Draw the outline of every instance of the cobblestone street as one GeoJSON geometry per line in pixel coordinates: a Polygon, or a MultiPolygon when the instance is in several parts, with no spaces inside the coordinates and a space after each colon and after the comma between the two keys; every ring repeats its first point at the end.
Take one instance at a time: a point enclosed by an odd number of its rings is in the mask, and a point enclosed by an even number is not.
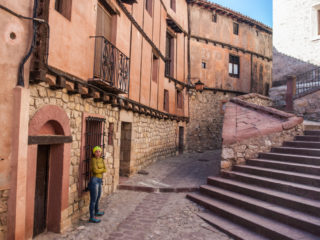
{"type": "MultiPolygon", "coordinates": [[[[192,239],[207,240],[226,240],[230,238],[205,222],[197,216],[197,213],[204,210],[199,206],[186,199],[186,193],[152,193],[124,190],[119,190],[107,197],[103,197],[101,201],[100,208],[105,211],[105,215],[101,218],[102,222],[98,224],[87,223],[88,217],[84,217],[77,226],[63,234],[46,233],[41,235],[35,239],[39,240],[64,239],[88,239],[143,240],[157,239],[158,240],[192,239]]],[[[136,174],[128,179],[124,178],[121,180],[121,184],[159,188],[188,188],[197,187],[205,182],[208,175],[214,175],[219,172],[220,156],[220,151],[209,151],[204,153],[189,153],[161,160],[144,169],[144,174],[136,174]]]]}

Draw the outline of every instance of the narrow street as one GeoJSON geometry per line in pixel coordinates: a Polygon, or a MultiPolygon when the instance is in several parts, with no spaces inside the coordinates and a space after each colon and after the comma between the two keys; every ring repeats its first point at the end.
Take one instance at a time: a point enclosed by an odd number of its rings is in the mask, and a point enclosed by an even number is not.
{"type": "MultiPolygon", "coordinates": [[[[205,222],[197,216],[197,212],[204,211],[202,208],[185,198],[186,192],[175,193],[155,192],[150,193],[128,190],[120,190],[106,197],[102,197],[100,208],[105,211],[105,215],[101,218],[102,222],[98,224],[93,224],[88,222],[86,217],[82,218],[79,224],[69,231],[63,234],[46,233],[41,235],[35,239],[39,240],[64,239],[87,239],[144,240],[154,239],[161,240],[189,239],[204,240],[226,240],[230,238],[205,222]]],[[[173,189],[188,189],[197,187],[205,182],[208,175],[215,175],[219,173],[220,155],[220,151],[209,151],[204,153],[189,153],[161,160],[144,169],[144,174],[137,174],[127,179],[125,178],[121,179],[121,185],[132,186],[142,186],[156,189],[160,188],[173,189]]]]}

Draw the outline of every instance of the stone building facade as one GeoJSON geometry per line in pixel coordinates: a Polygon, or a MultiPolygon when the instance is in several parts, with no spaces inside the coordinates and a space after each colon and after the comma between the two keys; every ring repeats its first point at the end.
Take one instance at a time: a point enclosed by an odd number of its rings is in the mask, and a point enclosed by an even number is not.
{"type": "Polygon", "coordinates": [[[320,60],[318,56],[320,49],[320,1],[318,0],[297,1],[285,0],[275,0],[273,3],[273,44],[274,48],[273,79],[275,81],[280,81],[284,79],[285,75],[292,74],[297,75],[320,66],[320,60]]]}
{"type": "MultiPolygon", "coordinates": [[[[0,97],[2,114],[0,122],[4,127],[0,140],[0,239],[29,239],[38,235],[45,229],[55,232],[63,232],[88,212],[89,196],[86,190],[89,179],[88,164],[93,145],[101,145],[108,172],[104,175],[103,196],[116,191],[120,176],[129,176],[152,162],[187,150],[218,148],[221,144],[221,128],[223,113],[223,105],[230,97],[250,91],[264,91],[265,82],[270,78],[268,66],[271,58],[236,43],[230,43],[226,35],[212,41],[223,43],[208,46],[202,42],[198,45],[189,27],[192,22],[190,11],[197,11],[195,1],[175,0],[78,0],[46,0],[18,1],[1,3],[1,39],[4,45],[0,47],[1,57],[0,76],[4,79],[0,97]],[[212,54],[223,55],[225,63],[220,62],[220,69],[214,69],[214,58],[209,58],[208,65],[212,70],[207,78],[197,74],[198,69],[190,67],[201,63],[202,58],[195,53],[196,49],[212,54]],[[230,79],[227,71],[229,64],[225,47],[235,54],[239,51],[244,60],[240,62],[240,81],[230,79]],[[195,91],[195,77],[206,85],[202,93],[195,91]],[[261,64],[263,71],[258,77],[246,78],[249,72],[256,73],[261,64]],[[189,147],[195,141],[199,141],[196,148],[189,147]],[[245,69],[248,58],[252,68],[245,69]],[[222,72],[215,81],[215,72],[222,72]],[[202,118],[210,119],[209,125],[202,118]]],[[[270,29],[257,22],[219,6],[218,15],[227,22],[226,15],[233,13],[240,26],[240,31],[251,24],[250,28],[260,30],[262,38],[252,42],[269,44],[270,29]]]]}

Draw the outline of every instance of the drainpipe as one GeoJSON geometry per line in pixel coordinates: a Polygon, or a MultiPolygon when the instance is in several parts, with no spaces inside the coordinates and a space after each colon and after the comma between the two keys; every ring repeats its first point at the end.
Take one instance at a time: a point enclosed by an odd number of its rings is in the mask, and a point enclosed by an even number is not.
{"type": "Polygon", "coordinates": [[[253,92],[253,56],[251,52],[251,72],[250,87],[250,92],[253,92]]]}

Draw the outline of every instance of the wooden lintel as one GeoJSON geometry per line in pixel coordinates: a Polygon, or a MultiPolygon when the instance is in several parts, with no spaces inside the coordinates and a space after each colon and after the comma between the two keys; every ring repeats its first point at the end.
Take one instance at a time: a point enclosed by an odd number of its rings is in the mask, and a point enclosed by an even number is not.
{"type": "Polygon", "coordinates": [[[28,145],[36,144],[41,145],[49,145],[56,144],[71,143],[72,141],[72,136],[51,135],[50,135],[43,135],[39,136],[29,136],[28,139],[28,145]]]}

